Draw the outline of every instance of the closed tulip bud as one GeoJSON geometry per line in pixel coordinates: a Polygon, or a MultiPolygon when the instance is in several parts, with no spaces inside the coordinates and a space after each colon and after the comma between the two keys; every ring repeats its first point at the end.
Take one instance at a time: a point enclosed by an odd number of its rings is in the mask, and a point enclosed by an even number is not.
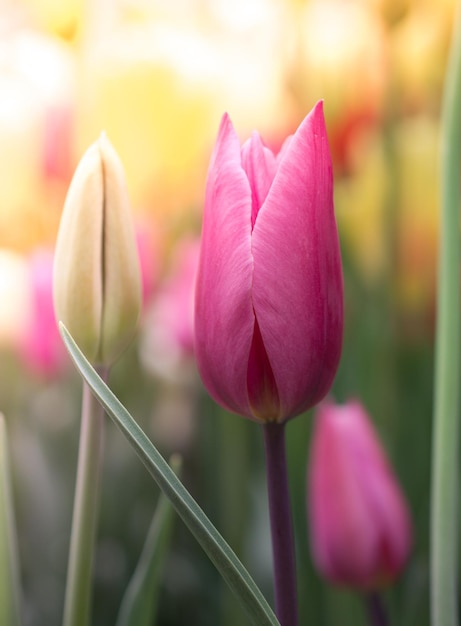
{"type": "Polygon", "coordinates": [[[196,295],[195,325],[197,362],[204,384],[213,398],[227,409],[255,420],[265,422],[282,422],[312,407],[328,392],[336,371],[341,351],[343,322],[343,285],[340,253],[333,204],[332,168],[323,114],[322,103],[318,103],[277,155],[267,148],[256,132],[242,147],[228,115],[223,117],[208,174],[196,295]]]}
{"type": "Polygon", "coordinates": [[[342,406],[325,403],[318,408],[312,440],[308,476],[309,491],[308,495],[311,547],[315,564],[322,575],[331,582],[367,591],[375,590],[394,579],[406,563],[410,548],[411,538],[410,518],[404,498],[391,468],[363,406],[358,402],[351,402],[342,406]]]}
{"type": "Polygon", "coordinates": [[[64,323],[88,359],[95,364],[110,365],[125,348],[132,339],[140,312],[141,300],[140,270],[127,190],[122,165],[113,147],[104,134],[89,148],[80,161],[70,185],[63,211],[56,244],[53,283],[54,304],[57,319],[64,323]]]}

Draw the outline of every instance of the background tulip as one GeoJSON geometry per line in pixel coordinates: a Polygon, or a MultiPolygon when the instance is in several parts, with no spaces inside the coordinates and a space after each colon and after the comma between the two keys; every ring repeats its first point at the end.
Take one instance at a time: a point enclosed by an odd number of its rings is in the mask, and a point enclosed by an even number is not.
{"type": "Polygon", "coordinates": [[[196,297],[196,353],[199,369],[206,387],[215,400],[226,408],[245,416],[262,421],[283,421],[311,407],[327,393],[335,374],[341,352],[343,317],[343,289],[340,253],[333,207],[332,170],[321,101],[303,121],[293,136],[287,140],[276,157],[255,132],[242,148],[228,115],[223,117],[208,176],[196,297]]]}
{"type": "Polygon", "coordinates": [[[181,369],[190,364],[193,359],[194,333],[194,305],[195,281],[197,270],[199,250],[199,240],[188,239],[177,246],[176,252],[171,271],[159,286],[158,291],[152,299],[147,309],[143,326],[141,349],[141,358],[144,365],[149,371],[162,377],[174,380],[178,377],[181,369]]]}
{"type": "Polygon", "coordinates": [[[358,402],[350,402],[342,406],[325,403],[319,409],[316,416],[309,466],[309,511],[311,546],[314,560],[319,570],[329,581],[366,590],[374,589],[393,579],[403,567],[409,554],[411,535],[409,514],[404,498],[363,406],[358,402]]]}
{"type": "Polygon", "coordinates": [[[29,315],[19,343],[19,353],[25,364],[31,372],[50,378],[58,374],[67,362],[65,351],[56,323],[53,305],[52,282],[54,256],[52,251],[47,249],[37,249],[28,259],[29,288],[31,305],[28,309],[29,315]]]}

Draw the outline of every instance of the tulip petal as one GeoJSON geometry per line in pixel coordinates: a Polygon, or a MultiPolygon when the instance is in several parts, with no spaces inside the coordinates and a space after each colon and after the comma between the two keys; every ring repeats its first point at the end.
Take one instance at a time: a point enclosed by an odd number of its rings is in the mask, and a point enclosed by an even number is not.
{"type": "Polygon", "coordinates": [[[340,253],[333,204],[332,168],[322,107],[320,102],[305,119],[283,150],[275,176],[265,201],[259,211],[252,235],[252,251],[254,262],[253,285],[253,304],[264,344],[280,395],[281,413],[284,419],[308,409],[321,399],[329,389],[339,361],[342,340],[343,290],[340,253]]]}
{"type": "Polygon", "coordinates": [[[141,278],[139,260],[127,186],[121,161],[112,145],[103,133],[98,143],[104,178],[104,243],[103,247],[104,281],[103,287],[104,291],[101,325],[101,344],[99,350],[100,362],[112,362],[128,344],[128,335],[134,334],[141,307],[141,278]]]}
{"type": "Polygon", "coordinates": [[[259,211],[266,197],[273,180],[276,170],[276,160],[271,150],[264,146],[258,133],[254,132],[249,140],[244,143],[241,151],[243,167],[247,175],[250,184],[252,195],[252,207],[251,224],[253,228],[259,211]]]}
{"type": "Polygon", "coordinates": [[[66,320],[66,324],[72,334],[79,338],[79,343],[86,356],[92,360],[97,355],[102,313],[102,263],[100,243],[103,231],[103,216],[102,212],[103,198],[103,177],[99,152],[97,145],[93,145],[86,152],[79,164],[70,185],[63,211],[56,244],[53,278],[53,295],[57,320],[66,320]]]}
{"type": "Polygon", "coordinates": [[[353,411],[350,421],[349,445],[352,450],[354,445],[357,450],[355,457],[355,472],[357,482],[365,472],[369,480],[363,482],[364,495],[367,499],[369,511],[373,513],[376,522],[375,528],[380,529],[380,538],[379,543],[376,547],[380,554],[375,554],[375,560],[379,559],[383,569],[382,574],[383,578],[392,578],[400,570],[407,558],[411,541],[411,525],[406,505],[401,492],[393,487],[397,482],[392,469],[378,443],[376,436],[367,419],[364,409],[358,402],[349,403],[353,411]]]}
{"type": "Polygon", "coordinates": [[[253,417],[248,403],[247,384],[248,357],[252,342],[254,322],[251,293],[253,266],[251,251],[251,218],[252,204],[251,189],[241,163],[240,143],[229,118],[226,114],[222,120],[208,175],[202,232],[201,251],[196,290],[195,350],[199,369],[204,383],[213,398],[228,409],[249,417],[253,417]]]}
{"type": "Polygon", "coordinates": [[[279,396],[275,381],[269,360],[267,356],[261,336],[259,327],[257,321],[255,321],[253,337],[248,362],[247,383],[249,403],[252,409],[253,414],[263,421],[276,421],[280,414],[280,407],[279,396]]]}

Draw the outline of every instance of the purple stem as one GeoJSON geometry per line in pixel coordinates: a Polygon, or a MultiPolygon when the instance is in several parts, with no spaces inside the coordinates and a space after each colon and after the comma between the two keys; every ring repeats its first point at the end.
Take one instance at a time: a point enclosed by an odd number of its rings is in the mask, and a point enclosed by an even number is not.
{"type": "Polygon", "coordinates": [[[266,459],[267,477],[274,571],[274,583],[275,611],[281,626],[297,626],[298,622],[296,568],[292,521],[285,447],[285,423],[267,423],[263,425],[266,459]]]}
{"type": "Polygon", "coordinates": [[[370,626],[389,626],[389,624],[386,611],[381,598],[377,592],[371,592],[365,596],[368,611],[369,619],[370,626]]]}

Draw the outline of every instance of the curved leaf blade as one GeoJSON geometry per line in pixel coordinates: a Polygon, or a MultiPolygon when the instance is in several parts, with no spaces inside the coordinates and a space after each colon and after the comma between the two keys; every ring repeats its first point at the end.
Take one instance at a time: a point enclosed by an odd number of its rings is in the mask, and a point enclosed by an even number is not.
{"type": "Polygon", "coordinates": [[[178,514],[200,544],[253,622],[258,626],[281,626],[268,603],[246,569],[230,547],[187,490],[138,424],[103,381],[82,353],[61,321],[59,327],[65,345],[76,367],[108,414],[130,443],[162,491],[169,499],[178,514]]]}

